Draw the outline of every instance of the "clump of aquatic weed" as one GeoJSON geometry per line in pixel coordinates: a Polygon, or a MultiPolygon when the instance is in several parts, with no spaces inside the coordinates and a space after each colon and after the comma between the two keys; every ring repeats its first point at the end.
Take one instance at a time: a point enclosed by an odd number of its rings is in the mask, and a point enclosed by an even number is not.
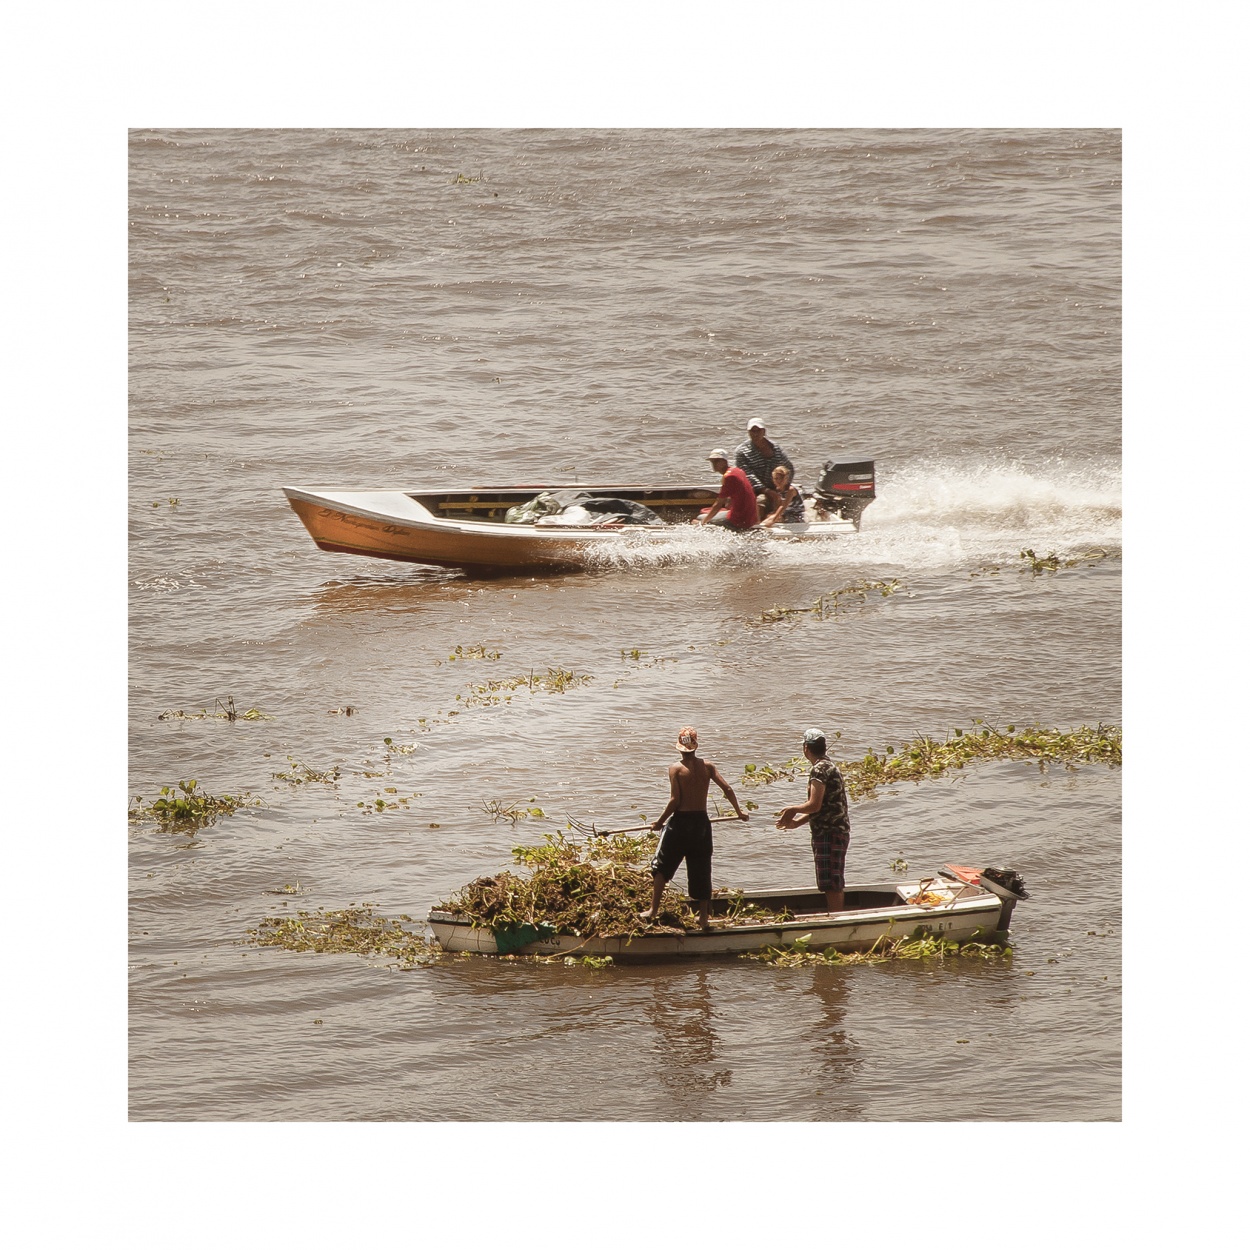
{"type": "Polygon", "coordinates": [[[775,605],[749,623],[767,625],[789,620],[804,615],[814,616],[818,620],[835,618],[844,611],[844,601],[866,602],[870,592],[877,591],[883,597],[887,597],[899,590],[902,586],[898,579],[887,581],[862,581],[822,594],[810,606],[794,607],[775,605]]]}
{"type": "Polygon", "coordinates": [[[640,667],[654,667],[675,662],[675,657],[663,656],[652,656],[644,650],[635,647],[630,649],[620,648],[620,660],[631,662],[640,667]]]}
{"type": "Polygon", "coordinates": [[[491,681],[471,686],[468,694],[454,696],[466,707],[489,706],[510,702],[515,691],[524,689],[531,693],[562,693],[593,680],[590,674],[578,674],[570,670],[549,667],[545,674],[536,674],[533,669],[526,675],[491,681]]]}
{"type": "MultiPolygon", "coordinates": [[[[448,654],[447,661],[452,662],[477,659],[494,661],[502,657],[498,650],[489,650],[483,645],[465,647],[461,645],[457,645],[452,653],[448,654]]],[[[435,660],[435,666],[441,665],[442,661],[435,660]]]]}
{"type": "Polygon", "coordinates": [[[514,826],[520,820],[530,818],[545,818],[547,813],[537,803],[536,796],[532,796],[529,802],[535,806],[527,806],[520,802],[508,804],[496,799],[483,802],[483,809],[492,819],[495,824],[501,819],[509,819],[514,826]]]}
{"type": "Polygon", "coordinates": [[[356,807],[372,814],[378,814],[388,810],[397,810],[401,808],[406,808],[410,800],[422,797],[422,792],[411,792],[410,796],[399,796],[397,788],[392,786],[384,787],[383,794],[394,796],[394,798],[385,798],[380,794],[376,794],[373,799],[357,801],[356,807]]]}
{"type": "MultiPolygon", "coordinates": [[[[862,759],[838,763],[851,798],[869,797],[881,786],[933,778],[980,760],[1008,759],[1036,761],[1041,769],[1058,762],[1070,769],[1082,764],[1104,763],[1114,767],[1122,764],[1122,730],[1112,725],[1082,726],[1069,732],[1036,726],[1019,730],[1011,724],[1003,732],[976,719],[972,730],[957,729],[942,743],[925,735],[897,747],[887,746],[882,754],[871,749],[862,759]]],[[[807,771],[806,761],[799,756],[778,767],[749,764],[744,769],[744,786],[767,784],[777,780],[793,780],[807,771]]]]}
{"type": "MultiPolygon", "coordinates": [[[[402,970],[433,963],[439,954],[425,938],[406,929],[400,921],[376,915],[369,903],[344,909],[314,912],[299,911],[293,916],[264,918],[255,929],[246,931],[253,944],[299,952],[355,954],[361,956],[380,956],[397,961],[402,970]]],[[[411,917],[403,916],[402,921],[411,921],[411,917]]]]}
{"type": "Polygon", "coordinates": [[[212,823],[221,815],[229,815],[242,806],[259,805],[259,800],[250,800],[248,795],[226,795],[212,796],[198,791],[198,782],[194,779],[178,781],[177,789],[163,785],[159,797],[150,803],[145,803],[142,796],[137,795],[132,798],[128,813],[130,821],[153,820],[167,830],[178,831],[198,828],[212,823]]]}
{"type": "MultiPolygon", "coordinates": [[[[631,672],[646,668],[657,667],[667,663],[676,663],[676,657],[662,656],[650,656],[645,650],[635,647],[630,649],[620,648],[620,657],[623,662],[634,665],[631,672]]],[[[618,679],[613,682],[613,689],[619,688],[622,683],[622,679],[618,679]]]]}
{"type": "Polygon", "coordinates": [[[1070,732],[1036,726],[1019,730],[1011,724],[1003,732],[976,719],[973,730],[956,729],[943,743],[922,735],[897,749],[889,746],[882,755],[870,750],[862,760],[848,762],[843,769],[851,797],[870,795],[880,786],[935,777],[977,761],[1004,759],[1034,761],[1043,769],[1055,762],[1071,769],[1083,764],[1103,763],[1114,767],[1122,764],[1122,729],[1099,723],[1096,727],[1082,726],[1070,732]]]}
{"type": "Polygon", "coordinates": [[[857,952],[839,952],[830,948],[810,950],[811,935],[806,935],[783,947],[769,947],[762,951],[745,953],[743,957],[782,967],[813,965],[878,963],[893,960],[909,959],[914,960],[935,958],[941,961],[957,958],[1010,959],[1012,955],[1011,947],[977,942],[960,943],[932,935],[892,939],[878,938],[868,950],[857,952]]]}
{"type": "Polygon", "coordinates": [[[220,719],[233,723],[239,720],[249,721],[270,720],[275,719],[254,707],[238,712],[231,696],[227,696],[226,700],[216,699],[213,712],[203,707],[198,713],[188,713],[182,710],[166,710],[158,716],[157,720],[189,720],[220,719]]]}
{"type": "MultiPolygon", "coordinates": [[[[1051,551],[1044,557],[1038,556],[1033,549],[1023,549],[1019,554],[1021,559],[1034,576],[1064,568],[1071,568],[1079,565],[1098,564],[1104,560],[1118,557],[1121,553],[1098,547],[1062,560],[1055,552],[1051,551]]],[[[969,573],[969,577],[996,576],[1001,571],[1003,566],[996,564],[986,564],[969,573]]]]}
{"type": "Polygon", "coordinates": [[[282,780],[294,785],[313,783],[336,785],[341,775],[340,769],[336,765],[325,771],[311,768],[291,756],[287,756],[290,767],[289,771],[272,773],[272,777],[277,780],[282,780]]]}
{"type": "Polygon", "coordinates": [[[1033,549],[1022,549],[1019,557],[1027,563],[1031,572],[1035,575],[1064,568],[1069,568],[1086,563],[1096,563],[1108,557],[1109,553],[1103,549],[1099,548],[1063,560],[1052,551],[1044,557],[1038,556],[1033,549]]]}

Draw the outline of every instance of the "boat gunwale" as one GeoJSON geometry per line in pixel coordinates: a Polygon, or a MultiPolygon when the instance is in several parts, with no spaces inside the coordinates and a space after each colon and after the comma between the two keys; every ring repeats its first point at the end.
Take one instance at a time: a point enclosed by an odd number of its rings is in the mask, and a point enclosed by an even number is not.
{"type": "MultiPolygon", "coordinates": [[[[952,899],[939,904],[926,905],[902,902],[896,905],[849,910],[832,913],[799,913],[794,920],[753,922],[733,925],[720,925],[709,932],[720,935],[739,934],[746,935],[765,930],[778,930],[848,927],[863,923],[879,923],[896,919],[903,915],[919,917],[981,911],[1000,911],[1001,901],[988,892],[977,896],[952,899]]],[[[463,928],[491,929],[491,925],[475,924],[470,918],[440,909],[431,909],[427,918],[429,923],[437,922],[463,928]]],[[[708,936],[701,931],[687,931],[690,936],[708,936]]],[[[635,938],[649,936],[643,933],[630,935],[635,938]]],[[[560,936],[581,936],[574,933],[560,936]]]]}
{"type": "MultiPolygon", "coordinates": [[[[447,518],[434,514],[420,501],[421,492],[395,491],[344,491],[333,494],[317,494],[303,488],[283,486],[283,491],[289,502],[297,499],[303,503],[379,523],[418,531],[433,531],[466,535],[485,535],[567,542],[571,538],[593,541],[617,540],[639,534],[649,541],[664,541],[692,521],[666,522],[656,525],[581,526],[447,518]],[[386,513],[348,502],[342,497],[353,494],[368,497],[387,493],[406,498],[428,514],[423,517],[412,517],[393,512],[386,513]]],[[[780,523],[767,529],[755,527],[742,533],[776,539],[789,538],[840,536],[855,532],[853,523],[845,520],[780,523]]],[[[442,491],[437,494],[471,493],[442,491]]]]}

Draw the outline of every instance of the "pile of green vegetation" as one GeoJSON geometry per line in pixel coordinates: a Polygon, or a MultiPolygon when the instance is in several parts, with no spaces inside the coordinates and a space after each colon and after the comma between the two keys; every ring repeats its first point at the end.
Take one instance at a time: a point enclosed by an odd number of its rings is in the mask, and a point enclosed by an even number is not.
{"type": "MultiPolygon", "coordinates": [[[[653,886],[649,864],[658,842],[657,835],[592,835],[581,841],[561,833],[545,834],[543,845],[513,847],[515,862],[529,869],[528,876],[507,871],[475,880],[437,908],[467,919],[476,927],[490,928],[498,934],[531,933],[609,938],[660,932],[684,932],[698,926],[698,917],[684,896],[668,886],[663,894],[656,922],[648,924],[639,915],[650,908],[653,886]]],[[[716,890],[717,918],[734,924],[775,923],[792,919],[789,911],[772,911],[746,900],[741,891],[716,890]]]]}
{"type": "Polygon", "coordinates": [[[784,967],[829,964],[860,964],[902,959],[957,958],[1010,959],[1012,952],[1010,947],[976,942],[960,944],[948,939],[930,935],[910,938],[878,939],[869,950],[858,952],[839,952],[832,949],[810,950],[810,934],[782,947],[771,947],[759,952],[750,952],[742,957],[784,967]]]}
{"type": "Polygon", "coordinates": [[[395,959],[403,969],[431,962],[438,957],[425,938],[410,932],[398,921],[377,916],[368,904],[340,910],[311,913],[301,910],[293,916],[264,918],[256,930],[249,930],[248,935],[257,946],[279,947],[291,951],[326,953],[344,953],[395,959]]]}
{"type": "Polygon", "coordinates": [[[584,937],[626,937],[659,929],[683,930],[698,923],[684,899],[670,888],[665,891],[657,923],[649,926],[638,915],[650,907],[653,885],[648,865],[658,841],[655,835],[632,836],[621,834],[575,839],[558,833],[545,834],[543,845],[513,847],[512,856],[518,864],[529,869],[528,876],[506,871],[474,880],[438,908],[469,919],[474,926],[503,931],[541,925],[547,932],[584,937]]]}
{"type": "MultiPolygon", "coordinates": [[[[897,747],[888,745],[882,753],[871,750],[861,759],[838,763],[852,800],[870,796],[880,787],[906,781],[918,781],[939,776],[977,761],[1003,759],[1036,761],[1042,768],[1054,762],[1072,768],[1080,764],[1103,763],[1114,767],[1122,764],[1122,730],[1109,725],[1083,726],[1068,732],[1036,726],[1019,730],[1011,724],[1003,732],[976,719],[973,730],[957,729],[943,742],[924,735],[897,747]]],[[[744,770],[744,785],[753,786],[780,780],[794,780],[808,770],[804,757],[795,757],[781,766],[747,764],[744,770]]]]}

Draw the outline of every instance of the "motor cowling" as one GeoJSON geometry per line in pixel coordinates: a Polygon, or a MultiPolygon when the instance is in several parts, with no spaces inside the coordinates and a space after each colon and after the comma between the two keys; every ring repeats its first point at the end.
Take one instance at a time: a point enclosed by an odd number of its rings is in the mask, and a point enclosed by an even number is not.
{"type": "Polygon", "coordinates": [[[815,490],[815,500],[818,507],[852,521],[858,530],[863,511],[875,497],[875,462],[871,460],[830,460],[825,462],[815,490]]]}

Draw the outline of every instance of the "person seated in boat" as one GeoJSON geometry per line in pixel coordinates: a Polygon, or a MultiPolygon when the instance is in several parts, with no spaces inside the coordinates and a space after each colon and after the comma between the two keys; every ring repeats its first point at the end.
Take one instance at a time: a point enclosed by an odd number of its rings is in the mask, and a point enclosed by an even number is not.
{"type": "Polygon", "coordinates": [[[708,457],[714,471],[722,475],[720,493],[710,508],[697,519],[697,523],[724,526],[734,530],[743,530],[751,528],[758,523],[758,508],[755,492],[746,474],[738,467],[730,467],[727,450],[717,448],[710,452],[708,457]]]}
{"type": "Polygon", "coordinates": [[[849,807],[843,778],[835,763],[826,755],[827,743],[824,731],[810,727],[803,735],[803,754],[811,766],[808,778],[808,798],[804,804],[784,807],[779,814],[776,824],[777,829],[794,829],[807,822],[811,824],[811,842],[818,888],[825,893],[828,912],[841,911],[844,906],[844,865],[850,837],[849,807]]]}
{"type": "Polygon", "coordinates": [[[648,923],[656,921],[664,889],[683,859],[686,863],[688,895],[697,906],[701,928],[710,928],[712,832],[706,808],[709,784],[715,781],[742,821],[750,818],[741,808],[733,790],[714,763],[698,758],[698,736],[695,727],[685,726],[679,731],[674,749],[681,754],[681,761],[668,767],[670,798],[662,814],[652,825],[653,830],[664,830],[651,864],[653,895],[650,911],[641,913],[640,918],[648,923]]]}
{"type": "Polygon", "coordinates": [[[767,437],[765,422],[758,418],[752,418],[747,425],[748,439],[735,449],[735,466],[740,468],[746,473],[756,492],[759,504],[759,516],[768,516],[781,502],[773,483],[773,471],[780,465],[787,467],[793,477],[794,467],[790,459],[781,447],[767,437]]]}
{"type": "Polygon", "coordinates": [[[805,518],[805,509],[801,489],[792,479],[791,470],[784,465],[779,465],[773,470],[772,479],[774,489],[780,500],[775,510],[765,517],[761,524],[764,528],[770,528],[779,522],[786,523],[804,522],[805,518]]]}

